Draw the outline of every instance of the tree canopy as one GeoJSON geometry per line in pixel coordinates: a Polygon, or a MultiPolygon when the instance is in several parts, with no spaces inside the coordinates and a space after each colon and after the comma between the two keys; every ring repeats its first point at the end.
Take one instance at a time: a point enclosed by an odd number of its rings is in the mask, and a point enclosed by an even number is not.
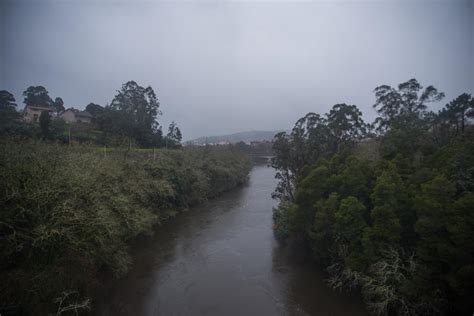
{"type": "Polygon", "coordinates": [[[275,233],[279,240],[296,236],[302,237],[309,246],[316,261],[326,266],[330,274],[328,281],[333,288],[359,288],[370,310],[378,315],[421,315],[470,313],[473,307],[474,285],[474,230],[474,127],[469,119],[473,114],[473,98],[468,94],[462,94],[451,101],[438,113],[428,110],[428,103],[441,101],[445,95],[432,86],[425,88],[414,78],[393,88],[387,84],[374,89],[378,116],[373,124],[364,123],[361,113],[355,105],[337,104],[325,115],[309,113],[297,121],[291,133],[282,132],[276,135],[273,143],[274,157],[272,161],[278,183],[273,196],[281,201],[274,211],[275,233]],[[376,126],[376,134],[371,132],[372,126],[376,126]]]}
{"type": "Polygon", "coordinates": [[[141,146],[148,146],[157,145],[161,140],[161,131],[158,124],[157,117],[162,114],[159,109],[160,104],[154,91],[150,86],[146,88],[139,85],[134,81],[130,81],[124,84],[112,101],[110,105],[106,107],[107,111],[103,114],[104,118],[112,120],[112,124],[104,125],[109,129],[118,133],[135,139],[141,146]]]}
{"type": "Polygon", "coordinates": [[[49,95],[49,94],[45,87],[41,86],[30,86],[23,92],[24,100],[24,104],[27,106],[50,107],[53,105],[53,101],[49,95]]]}
{"type": "Polygon", "coordinates": [[[3,109],[9,107],[15,107],[17,106],[16,101],[13,95],[9,92],[5,90],[1,90],[0,93],[0,109],[3,109]]]}
{"type": "Polygon", "coordinates": [[[85,108],[85,110],[91,114],[94,118],[96,118],[104,113],[104,107],[101,106],[101,105],[93,103],[89,103],[85,108]]]}
{"type": "Polygon", "coordinates": [[[181,146],[182,135],[180,130],[177,126],[175,122],[173,121],[169,126],[167,135],[166,136],[166,146],[169,147],[177,147],[181,146]]]}
{"type": "Polygon", "coordinates": [[[57,97],[52,103],[52,106],[57,115],[58,114],[63,111],[65,110],[64,103],[64,102],[61,97],[57,97]]]}

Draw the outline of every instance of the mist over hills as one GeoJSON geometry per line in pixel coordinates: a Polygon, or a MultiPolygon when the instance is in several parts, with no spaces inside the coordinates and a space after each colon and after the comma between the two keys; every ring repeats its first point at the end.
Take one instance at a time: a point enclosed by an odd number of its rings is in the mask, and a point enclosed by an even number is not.
{"type": "Polygon", "coordinates": [[[240,142],[263,141],[272,141],[275,134],[281,131],[243,131],[245,132],[240,132],[226,135],[216,136],[201,137],[191,140],[187,141],[186,144],[202,145],[209,144],[213,144],[221,142],[236,143],[240,142]]]}

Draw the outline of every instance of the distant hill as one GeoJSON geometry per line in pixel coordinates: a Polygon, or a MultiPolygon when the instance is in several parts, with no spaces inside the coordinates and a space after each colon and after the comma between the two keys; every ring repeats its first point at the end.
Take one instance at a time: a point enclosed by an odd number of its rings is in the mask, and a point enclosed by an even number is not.
{"type": "Polygon", "coordinates": [[[211,144],[219,143],[220,142],[237,143],[242,141],[247,143],[253,141],[271,141],[276,133],[281,131],[246,131],[232,134],[217,136],[202,137],[187,141],[186,144],[205,145],[206,143],[211,144]]]}

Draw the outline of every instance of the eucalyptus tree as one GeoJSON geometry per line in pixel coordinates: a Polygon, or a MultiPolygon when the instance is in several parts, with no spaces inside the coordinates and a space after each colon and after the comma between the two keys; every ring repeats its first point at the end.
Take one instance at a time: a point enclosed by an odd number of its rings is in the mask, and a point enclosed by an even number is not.
{"type": "Polygon", "coordinates": [[[49,95],[49,93],[45,87],[41,86],[29,86],[23,93],[25,106],[51,107],[53,105],[53,101],[49,95]]]}
{"type": "Polygon", "coordinates": [[[166,136],[166,146],[169,147],[177,147],[181,146],[182,134],[179,128],[175,122],[171,122],[168,128],[168,132],[166,136]]]}
{"type": "Polygon", "coordinates": [[[59,97],[56,97],[54,101],[52,102],[52,106],[56,114],[58,114],[63,111],[65,110],[64,103],[63,99],[59,97]]]}
{"type": "Polygon", "coordinates": [[[96,118],[104,112],[104,107],[101,106],[101,105],[90,102],[85,108],[85,110],[91,114],[94,118],[96,118]]]}
{"type": "Polygon", "coordinates": [[[275,178],[279,180],[277,186],[271,196],[282,201],[286,201],[293,202],[295,199],[294,193],[295,177],[291,152],[292,150],[292,145],[290,137],[286,132],[281,132],[274,135],[273,145],[272,147],[274,155],[271,161],[271,166],[276,169],[275,178]]]}
{"type": "Polygon", "coordinates": [[[19,112],[16,109],[17,104],[13,94],[5,90],[1,90],[0,93],[0,134],[6,133],[9,128],[20,116],[19,112]]]}
{"type": "Polygon", "coordinates": [[[111,115],[117,119],[116,125],[122,134],[135,139],[141,146],[153,146],[158,140],[155,138],[162,136],[159,132],[159,126],[157,118],[161,113],[159,109],[160,104],[154,90],[149,86],[145,88],[139,85],[134,81],[129,81],[121,86],[122,87],[112,101],[109,108],[119,113],[111,115]]]}
{"type": "Polygon", "coordinates": [[[332,152],[336,153],[340,151],[342,145],[351,145],[364,137],[367,133],[367,124],[363,121],[361,112],[356,105],[336,104],[333,107],[327,115],[327,124],[329,132],[329,145],[332,152]]]}
{"type": "Polygon", "coordinates": [[[1,90],[0,93],[0,109],[5,109],[3,108],[11,107],[15,108],[17,106],[16,101],[13,95],[9,92],[5,90],[1,90]]]}
{"type": "Polygon", "coordinates": [[[411,79],[406,82],[398,84],[398,88],[394,88],[388,85],[382,85],[375,88],[374,90],[376,101],[373,107],[379,115],[375,122],[379,132],[383,132],[389,129],[401,118],[407,119],[414,118],[421,118],[426,112],[427,104],[433,102],[437,102],[443,99],[445,95],[443,92],[439,92],[435,87],[431,85],[425,88],[415,79],[411,79]]]}
{"type": "Polygon", "coordinates": [[[465,133],[465,128],[467,117],[471,117],[474,116],[474,100],[469,93],[463,93],[450,102],[446,106],[446,111],[443,113],[447,115],[449,120],[455,123],[456,127],[456,134],[460,133],[463,137],[465,133]]]}

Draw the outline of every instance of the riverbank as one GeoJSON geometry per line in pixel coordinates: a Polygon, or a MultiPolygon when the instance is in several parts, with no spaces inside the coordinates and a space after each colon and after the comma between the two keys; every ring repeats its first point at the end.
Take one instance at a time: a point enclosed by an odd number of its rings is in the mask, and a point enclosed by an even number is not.
{"type": "Polygon", "coordinates": [[[151,234],[170,218],[190,206],[199,204],[245,182],[251,166],[249,159],[239,152],[216,148],[200,148],[173,150],[158,150],[154,153],[127,150],[101,151],[94,147],[80,146],[71,147],[35,142],[22,143],[2,142],[0,146],[0,181],[3,185],[0,195],[0,250],[3,257],[1,262],[0,307],[5,311],[22,312],[28,314],[44,314],[48,312],[88,307],[99,283],[99,276],[108,270],[116,276],[125,275],[132,263],[128,247],[130,241],[143,234],[151,234]]]}
{"type": "Polygon", "coordinates": [[[273,236],[271,210],[278,202],[270,197],[276,183],[274,170],[263,165],[253,167],[245,184],[201,205],[194,207],[174,218],[164,225],[156,235],[139,243],[133,252],[134,266],[126,276],[117,280],[106,290],[98,303],[96,315],[106,316],[165,315],[355,315],[367,315],[361,300],[357,295],[334,292],[326,284],[325,275],[316,269],[310,260],[295,259],[289,248],[280,246],[273,236]]]}

